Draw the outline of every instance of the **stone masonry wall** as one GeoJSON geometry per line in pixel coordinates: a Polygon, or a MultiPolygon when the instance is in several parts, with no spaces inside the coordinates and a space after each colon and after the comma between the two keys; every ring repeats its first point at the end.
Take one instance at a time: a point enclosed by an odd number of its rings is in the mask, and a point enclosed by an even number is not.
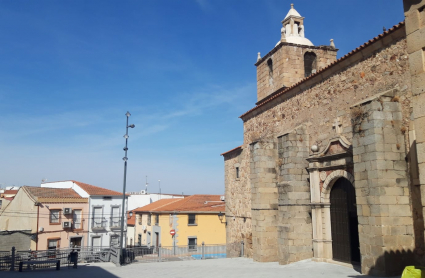
{"type": "Polygon", "coordinates": [[[306,259],[313,258],[312,243],[312,228],[310,198],[310,186],[308,180],[308,174],[306,170],[308,166],[307,160],[309,148],[309,136],[305,132],[305,127],[302,126],[289,133],[278,138],[279,144],[279,159],[280,171],[278,188],[279,198],[278,223],[278,238],[279,264],[286,264],[306,259]]]}
{"type": "Polygon", "coordinates": [[[0,251],[11,251],[12,247],[15,247],[17,251],[26,251],[30,249],[31,243],[30,235],[29,235],[32,231],[29,230],[25,231],[4,232],[0,232],[0,251]]]}
{"type": "Polygon", "coordinates": [[[227,251],[234,256],[240,255],[240,242],[244,240],[244,256],[248,257],[252,257],[252,239],[251,216],[251,189],[249,177],[250,176],[249,157],[249,151],[240,149],[224,155],[225,161],[225,186],[226,220],[227,224],[226,229],[226,235],[227,251]],[[236,178],[236,167],[240,168],[239,178],[236,178]]]}
{"type": "Polygon", "coordinates": [[[304,56],[305,52],[312,52],[316,54],[317,67],[316,70],[320,70],[336,60],[337,50],[326,46],[322,48],[297,45],[286,43],[282,43],[269,53],[261,63],[257,65],[257,101],[259,101],[283,86],[289,87],[303,79],[305,77],[304,64],[304,56]],[[268,59],[272,59],[273,65],[273,71],[271,74],[267,62],[268,59]]]}
{"type": "Polygon", "coordinates": [[[400,274],[405,266],[413,264],[413,254],[414,244],[412,212],[410,202],[409,180],[407,174],[405,143],[402,112],[402,108],[394,89],[377,98],[352,108],[353,128],[354,135],[353,140],[353,150],[354,172],[358,215],[362,273],[367,274],[388,276],[400,274]]]}
{"type": "Polygon", "coordinates": [[[414,131],[410,131],[410,142],[412,147],[411,158],[412,164],[416,162],[416,167],[413,180],[415,193],[420,191],[420,194],[412,195],[415,196],[415,202],[414,209],[420,220],[415,223],[415,231],[417,252],[421,260],[422,265],[425,264],[424,249],[424,223],[423,216],[425,213],[425,0],[403,0],[405,16],[407,40],[407,51],[409,55],[410,71],[412,76],[411,80],[413,99],[412,104],[413,110],[411,127],[414,131]]]}
{"type": "Polygon", "coordinates": [[[250,145],[251,190],[252,228],[253,257],[255,261],[266,262],[270,262],[277,261],[277,215],[278,203],[276,166],[277,156],[277,141],[271,141],[267,142],[261,141],[250,145]]]}

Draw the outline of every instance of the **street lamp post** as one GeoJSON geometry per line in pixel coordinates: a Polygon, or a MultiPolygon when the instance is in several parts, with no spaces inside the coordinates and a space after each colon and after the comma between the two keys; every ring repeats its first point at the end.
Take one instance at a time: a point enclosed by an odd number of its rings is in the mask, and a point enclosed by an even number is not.
{"type": "Polygon", "coordinates": [[[161,199],[161,193],[160,180],[158,180],[159,186],[159,199],[161,199]]]}
{"type": "Polygon", "coordinates": [[[125,205],[125,201],[126,181],[127,163],[128,157],[127,159],[128,143],[128,137],[129,139],[128,132],[128,127],[133,128],[136,126],[133,124],[129,125],[128,122],[129,118],[131,115],[127,110],[126,117],[127,117],[126,122],[126,134],[124,135],[125,141],[125,147],[122,149],[125,151],[125,155],[123,159],[124,161],[124,171],[123,190],[121,216],[121,225],[120,246],[120,250],[119,254],[120,254],[119,262],[121,265],[121,258],[124,259],[122,250],[124,241],[123,239],[124,229],[124,221],[125,205]]]}

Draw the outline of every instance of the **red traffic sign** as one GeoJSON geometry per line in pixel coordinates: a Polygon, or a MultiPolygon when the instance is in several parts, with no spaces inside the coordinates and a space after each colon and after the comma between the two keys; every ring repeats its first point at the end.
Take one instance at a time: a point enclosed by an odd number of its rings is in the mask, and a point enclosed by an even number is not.
{"type": "Polygon", "coordinates": [[[174,229],[170,230],[170,233],[172,236],[176,234],[174,233],[176,233],[174,229]]]}

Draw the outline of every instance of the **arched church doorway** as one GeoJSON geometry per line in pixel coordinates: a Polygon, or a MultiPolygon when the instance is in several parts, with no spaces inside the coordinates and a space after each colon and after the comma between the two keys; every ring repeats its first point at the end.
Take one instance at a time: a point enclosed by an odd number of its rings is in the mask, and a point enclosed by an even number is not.
{"type": "Polygon", "coordinates": [[[333,259],[339,261],[354,263],[360,263],[360,251],[359,244],[358,223],[355,191],[354,187],[350,181],[344,178],[339,178],[334,184],[331,191],[330,196],[331,231],[332,239],[332,245],[333,259]]]}

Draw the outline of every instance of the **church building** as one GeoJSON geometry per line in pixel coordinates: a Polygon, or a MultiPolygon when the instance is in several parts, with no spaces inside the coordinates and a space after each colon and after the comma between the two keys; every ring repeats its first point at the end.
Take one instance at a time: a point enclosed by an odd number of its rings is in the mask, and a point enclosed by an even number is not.
{"type": "Polygon", "coordinates": [[[282,23],[280,40],[268,54],[257,57],[257,102],[253,108],[240,116],[244,126],[244,139],[242,145],[222,154],[225,166],[226,234],[229,252],[238,245],[232,243],[244,241],[244,255],[260,262],[277,262],[287,264],[306,259],[318,261],[360,266],[363,274],[388,276],[400,274],[405,265],[424,264],[424,229],[423,208],[425,204],[425,0],[404,0],[405,20],[338,59],[336,47],[332,39],[329,45],[316,46],[306,38],[309,23],[292,5],[282,23]]]}

